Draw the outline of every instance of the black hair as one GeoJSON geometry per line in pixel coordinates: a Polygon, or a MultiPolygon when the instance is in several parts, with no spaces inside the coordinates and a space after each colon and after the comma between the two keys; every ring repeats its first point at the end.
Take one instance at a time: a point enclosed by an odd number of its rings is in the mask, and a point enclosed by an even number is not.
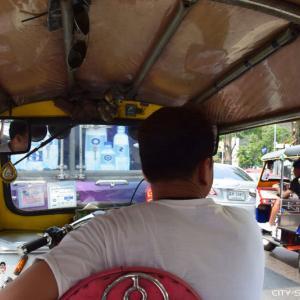
{"type": "Polygon", "coordinates": [[[28,131],[28,127],[27,123],[21,120],[15,120],[10,123],[9,133],[10,139],[13,139],[16,135],[20,134],[18,135],[24,136],[28,131]]]}
{"type": "Polygon", "coordinates": [[[197,109],[190,107],[165,107],[155,112],[141,124],[138,137],[139,143],[140,154],[143,172],[150,183],[163,180],[186,179],[190,178],[195,170],[200,161],[212,156],[214,151],[215,138],[212,125],[207,120],[197,109]]]}
{"type": "Polygon", "coordinates": [[[300,167],[300,159],[299,159],[295,161],[294,160],[293,167],[299,169],[300,167]]]}
{"type": "Polygon", "coordinates": [[[1,265],[6,266],[6,264],[3,260],[1,263],[0,261],[0,267],[1,265]]]}

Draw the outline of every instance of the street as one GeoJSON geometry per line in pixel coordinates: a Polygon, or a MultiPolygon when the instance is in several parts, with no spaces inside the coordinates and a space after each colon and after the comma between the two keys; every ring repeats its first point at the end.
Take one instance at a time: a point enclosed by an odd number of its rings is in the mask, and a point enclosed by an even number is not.
{"type": "Polygon", "coordinates": [[[294,252],[287,250],[283,248],[277,248],[270,252],[265,252],[266,257],[265,270],[264,290],[263,295],[263,300],[269,300],[274,299],[283,300],[300,299],[300,274],[298,271],[297,264],[298,254],[294,252]]]}

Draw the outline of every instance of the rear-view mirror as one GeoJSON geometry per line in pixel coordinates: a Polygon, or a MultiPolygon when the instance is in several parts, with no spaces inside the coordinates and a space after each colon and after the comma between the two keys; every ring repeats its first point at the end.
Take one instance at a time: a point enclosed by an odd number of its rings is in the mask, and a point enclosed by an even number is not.
{"type": "Polygon", "coordinates": [[[4,119],[0,121],[0,154],[20,154],[28,152],[30,148],[31,142],[31,132],[29,124],[26,120],[18,119],[4,119]]]}

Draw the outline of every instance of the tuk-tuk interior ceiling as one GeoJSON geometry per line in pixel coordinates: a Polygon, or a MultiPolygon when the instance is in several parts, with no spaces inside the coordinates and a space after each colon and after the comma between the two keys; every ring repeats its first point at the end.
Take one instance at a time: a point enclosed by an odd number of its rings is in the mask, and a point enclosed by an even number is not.
{"type": "MultiPolygon", "coordinates": [[[[140,101],[171,106],[182,105],[196,99],[250,56],[262,50],[265,45],[271,42],[291,25],[288,21],[255,10],[208,0],[199,1],[187,8],[183,7],[181,12],[182,1],[166,0],[133,1],[129,0],[103,0],[91,2],[89,9],[90,30],[88,35],[86,56],[81,66],[74,71],[76,88],[90,93],[95,97],[101,98],[106,91],[116,86],[125,88],[134,85],[139,73],[158,44],[162,41],[166,30],[175,18],[181,19],[174,31],[137,88],[135,98],[140,101]]],[[[0,61],[1,111],[7,110],[12,102],[16,105],[47,99],[54,99],[68,96],[68,70],[65,60],[63,28],[49,32],[47,26],[47,15],[25,22],[21,20],[47,12],[47,1],[42,0],[22,1],[14,0],[10,1],[2,0],[0,8],[0,61]]],[[[197,103],[219,124],[243,123],[250,119],[287,113],[300,109],[300,103],[297,98],[300,64],[298,57],[300,42],[296,39],[232,82],[202,103],[197,103]]]]}

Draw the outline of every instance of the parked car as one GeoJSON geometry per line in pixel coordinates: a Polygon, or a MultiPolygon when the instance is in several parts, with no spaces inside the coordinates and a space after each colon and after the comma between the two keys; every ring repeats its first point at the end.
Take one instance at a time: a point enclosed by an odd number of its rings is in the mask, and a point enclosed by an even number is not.
{"type": "Polygon", "coordinates": [[[245,171],[238,167],[230,165],[224,164],[214,163],[214,179],[212,188],[209,194],[209,197],[214,199],[217,202],[223,205],[227,205],[232,206],[239,207],[255,212],[256,194],[255,192],[256,188],[256,183],[245,171]]]}
{"type": "MultiPolygon", "coordinates": [[[[214,178],[213,185],[209,194],[208,197],[212,198],[215,202],[225,205],[233,206],[243,208],[248,210],[252,213],[255,214],[256,194],[256,182],[242,169],[238,167],[226,164],[214,163],[214,178]]],[[[148,186],[146,193],[146,201],[149,201],[152,196],[150,186],[148,186]]]]}
{"type": "Polygon", "coordinates": [[[258,181],[259,181],[262,170],[262,168],[248,168],[244,170],[254,181],[258,183],[258,181]]]}

